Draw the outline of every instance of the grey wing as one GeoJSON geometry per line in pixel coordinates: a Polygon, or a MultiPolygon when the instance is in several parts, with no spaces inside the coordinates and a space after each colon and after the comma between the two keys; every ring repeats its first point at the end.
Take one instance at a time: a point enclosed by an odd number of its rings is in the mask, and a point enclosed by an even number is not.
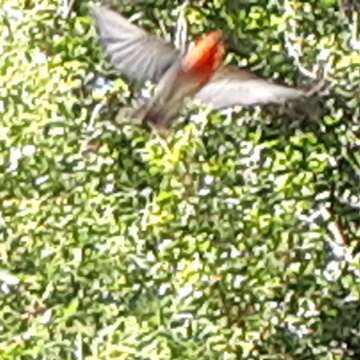
{"type": "Polygon", "coordinates": [[[131,80],[141,82],[148,80],[155,82],[159,80],[164,73],[178,57],[178,51],[169,44],[149,34],[140,28],[131,23],[125,18],[118,14],[104,7],[93,7],[92,13],[95,20],[102,44],[108,57],[115,68],[131,80]]]}
{"type": "Polygon", "coordinates": [[[237,105],[248,106],[265,104],[270,103],[283,103],[288,100],[300,97],[305,95],[303,91],[283,85],[279,85],[260,78],[248,71],[232,66],[225,66],[219,70],[209,82],[197,93],[195,97],[204,103],[212,105],[216,109],[220,109],[237,105]]]}

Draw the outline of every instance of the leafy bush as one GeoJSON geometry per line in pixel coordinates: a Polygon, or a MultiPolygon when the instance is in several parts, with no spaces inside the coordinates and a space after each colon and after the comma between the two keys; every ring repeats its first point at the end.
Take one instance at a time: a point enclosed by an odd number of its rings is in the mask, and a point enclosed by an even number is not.
{"type": "MultiPolygon", "coordinates": [[[[114,120],[119,109],[129,104],[136,90],[105,62],[89,12],[91,3],[44,0],[1,0],[0,21],[0,95],[1,201],[0,205],[1,359],[356,359],[360,358],[359,213],[360,168],[359,135],[360,40],[357,2],[328,0],[316,1],[283,0],[267,1],[200,0],[189,6],[186,13],[192,35],[220,27],[228,38],[229,61],[256,69],[257,74],[293,84],[310,82],[300,74],[324,66],[331,91],[292,108],[268,107],[207,114],[204,110],[185,110],[172,133],[165,139],[132,123],[118,127],[114,120]]],[[[138,14],[137,23],[162,36],[169,36],[178,17],[181,1],[150,0],[115,2],[119,11],[128,16],[138,14]]]]}

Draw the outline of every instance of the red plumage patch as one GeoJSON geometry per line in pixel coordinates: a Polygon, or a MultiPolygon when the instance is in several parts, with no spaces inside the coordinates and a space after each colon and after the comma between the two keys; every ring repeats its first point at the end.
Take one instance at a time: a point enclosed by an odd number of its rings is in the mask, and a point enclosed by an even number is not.
{"type": "Polygon", "coordinates": [[[189,49],[183,60],[182,65],[184,71],[201,77],[204,81],[208,81],[209,79],[221,64],[224,54],[224,47],[222,39],[222,31],[214,31],[207,34],[201,38],[192,46],[189,49]]]}

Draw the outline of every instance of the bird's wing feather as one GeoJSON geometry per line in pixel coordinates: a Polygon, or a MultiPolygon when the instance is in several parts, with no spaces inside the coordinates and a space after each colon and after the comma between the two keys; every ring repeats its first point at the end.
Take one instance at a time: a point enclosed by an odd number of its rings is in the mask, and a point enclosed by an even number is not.
{"type": "Polygon", "coordinates": [[[218,70],[212,79],[196,94],[196,98],[207,104],[211,105],[216,109],[220,109],[237,105],[247,106],[271,103],[283,103],[288,100],[304,96],[304,91],[283,85],[276,84],[258,77],[254,74],[246,70],[240,69],[234,66],[228,65],[218,70]]]}
{"type": "Polygon", "coordinates": [[[102,43],[111,62],[116,68],[130,80],[141,82],[148,80],[157,82],[165,72],[177,58],[179,54],[177,50],[169,44],[149,34],[140,28],[131,23],[125,18],[118,14],[104,7],[94,7],[92,11],[102,43]]]}

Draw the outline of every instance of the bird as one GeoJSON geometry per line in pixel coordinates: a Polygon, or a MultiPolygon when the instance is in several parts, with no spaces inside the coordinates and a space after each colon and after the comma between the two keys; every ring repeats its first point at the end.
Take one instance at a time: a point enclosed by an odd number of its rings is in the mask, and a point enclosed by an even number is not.
{"type": "Polygon", "coordinates": [[[139,118],[143,122],[159,128],[167,129],[171,126],[183,105],[186,98],[192,98],[210,106],[216,111],[237,105],[246,106],[261,105],[271,103],[282,104],[289,100],[307,96],[304,90],[276,83],[259,77],[250,71],[236,66],[224,64],[225,46],[223,33],[219,30],[209,32],[198,38],[183,51],[176,48],[170,43],[140,28],[121,15],[104,6],[93,7],[92,11],[100,41],[111,64],[123,75],[129,80],[141,84],[150,81],[157,84],[152,98],[134,109],[132,116],[139,118]]]}

